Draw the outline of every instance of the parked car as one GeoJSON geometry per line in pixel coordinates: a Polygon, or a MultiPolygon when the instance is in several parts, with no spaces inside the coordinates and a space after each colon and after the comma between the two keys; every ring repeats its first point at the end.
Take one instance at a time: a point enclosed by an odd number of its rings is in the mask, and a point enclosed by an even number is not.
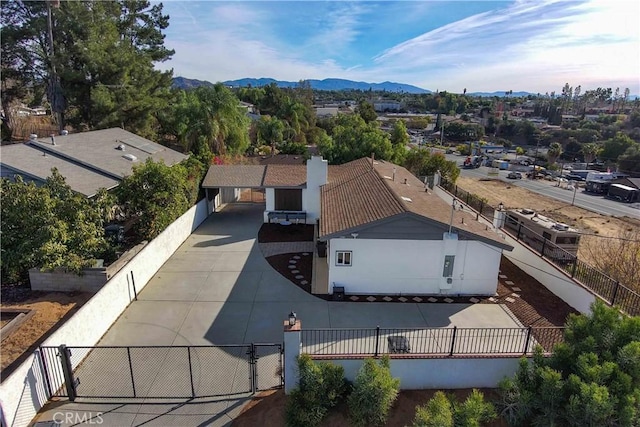
{"type": "Polygon", "coordinates": [[[508,179],[520,179],[522,178],[522,174],[519,172],[510,172],[507,176],[508,179]]]}
{"type": "Polygon", "coordinates": [[[585,181],[585,178],[584,178],[579,175],[571,174],[569,174],[565,176],[566,179],[576,181],[585,181]]]}

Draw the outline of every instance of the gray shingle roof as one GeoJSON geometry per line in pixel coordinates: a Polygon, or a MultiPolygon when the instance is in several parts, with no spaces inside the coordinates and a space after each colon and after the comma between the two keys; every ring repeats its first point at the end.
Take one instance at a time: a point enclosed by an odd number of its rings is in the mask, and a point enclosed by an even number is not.
{"type": "Polygon", "coordinates": [[[99,188],[111,189],[119,184],[119,180],[97,172],[85,167],[71,162],[64,158],[51,154],[43,155],[44,151],[28,144],[14,144],[0,147],[0,158],[3,168],[9,169],[8,174],[16,173],[43,183],[51,174],[51,169],[55,167],[64,176],[67,183],[73,190],[88,197],[94,196],[99,188]]]}
{"type": "Polygon", "coordinates": [[[132,173],[133,166],[144,163],[148,157],[156,161],[163,160],[166,165],[171,166],[187,158],[188,156],[119,128],[108,129],[71,134],[63,136],[55,136],[55,145],[51,143],[51,138],[40,138],[34,141],[30,141],[29,144],[56,154],[110,175],[117,178],[122,178],[132,173]],[[133,155],[135,160],[128,160],[125,156],[133,155]],[[119,150],[117,146],[123,146],[124,150],[119,150]]]}

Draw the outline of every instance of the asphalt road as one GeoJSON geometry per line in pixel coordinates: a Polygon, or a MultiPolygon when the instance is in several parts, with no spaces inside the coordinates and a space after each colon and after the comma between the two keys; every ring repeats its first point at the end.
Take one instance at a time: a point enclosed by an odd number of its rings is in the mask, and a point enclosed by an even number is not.
{"type": "MultiPolygon", "coordinates": [[[[600,214],[620,217],[625,216],[635,218],[640,218],[640,203],[631,204],[623,203],[607,199],[605,197],[584,192],[583,188],[578,188],[575,194],[575,198],[574,205],[600,214]]],[[[548,196],[566,203],[571,204],[574,198],[574,192],[563,188],[557,187],[555,182],[542,180],[530,180],[525,178],[513,180],[506,178],[508,171],[499,171],[498,179],[525,188],[542,195],[548,196]]],[[[461,169],[461,175],[464,176],[477,178],[488,177],[489,168],[485,167],[481,167],[477,169],[461,169]]],[[[464,161],[464,156],[451,155],[447,154],[446,158],[460,164],[464,161]]],[[[524,178],[526,173],[522,172],[524,178]]]]}

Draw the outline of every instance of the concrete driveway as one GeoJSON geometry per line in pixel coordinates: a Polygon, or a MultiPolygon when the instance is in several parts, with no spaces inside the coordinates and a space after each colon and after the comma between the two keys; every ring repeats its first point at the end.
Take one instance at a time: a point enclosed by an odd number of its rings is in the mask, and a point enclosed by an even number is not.
{"type": "Polygon", "coordinates": [[[103,338],[99,345],[189,345],[234,344],[257,342],[282,342],[283,322],[292,310],[298,314],[304,328],[415,327],[518,327],[507,309],[497,305],[328,302],[305,292],[275,271],[262,256],[257,240],[257,234],[262,222],[263,206],[252,204],[233,204],[212,215],[196,230],[164,265],[103,338]]]}
{"type": "MultiPolygon", "coordinates": [[[[168,346],[283,342],[283,322],[292,310],[296,312],[304,328],[419,327],[519,327],[512,314],[503,306],[491,305],[340,302],[328,302],[305,292],[279,274],[265,260],[259,248],[257,235],[262,222],[263,205],[235,204],[226,206],[221,212],[213,214],[195,231],[163,266],[101,340],[98,346],[168,346]]],[[[101,424],[117,426],[162,425],[229,425],[252,395],[243,395],[184,400],[180,402],[151,399],[115,403],[109,400],[84,399],[59,405],[44,411],[37,420],[44,421],[70,416],[69,421],[60,425],[75,425],[79,419],[100,415],[101,424]]],[[[173,374],[164,369],[164,361],[156,365],[153,384],[162,382],[173,374]]],[[[237,368],[228,373],[231,384],[241,377],[237,368]]]]}

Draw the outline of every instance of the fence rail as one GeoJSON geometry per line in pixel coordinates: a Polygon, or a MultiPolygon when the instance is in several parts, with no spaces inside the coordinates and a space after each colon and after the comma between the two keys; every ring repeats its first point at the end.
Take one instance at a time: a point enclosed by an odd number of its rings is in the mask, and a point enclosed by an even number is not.
{"type": "Polygon", "coordinates": [[[382,354],[405,354],[447,357],[458,355],[523,355],[532,354],[536,346],[540,345],[545,353],[550,353],[555,344],[562,342],[564,329],[560,327],[489,328],[377,328],[358,329],[307,329],[301,331],[302,352],[314,355],[363,355],[376,357],[382,354]]]}
{"type": "MultiPolygon", "coordinates": [[[[519,241],[524,243],[536,251],[548,261],[564,271],[574,279],[600,297],[610,305],[615,306],[630,316],[640,316],[640,294],[620,283],[603,272],[581,260],[575,255],[568,252],[534,231],[524,226],[520,226],[518,230],[503,228],[503,230],[519,241]]],[[[482,199],[466,191],[459,188],[453,183],[442,178],[440,186],[447,191],[476,210],[477,215],[483,215],[489,222],[493,220],[494,209],[486,205],[482,199]]]]}

